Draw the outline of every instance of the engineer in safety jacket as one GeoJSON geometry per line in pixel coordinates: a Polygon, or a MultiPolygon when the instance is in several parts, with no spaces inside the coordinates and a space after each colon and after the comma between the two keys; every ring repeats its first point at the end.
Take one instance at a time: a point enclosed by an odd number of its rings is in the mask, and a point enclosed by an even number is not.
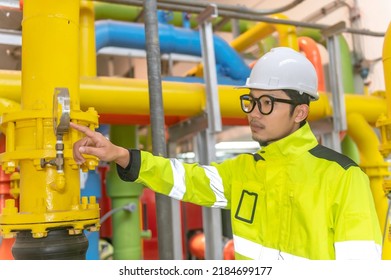
{"type": "Polygon", "coordinates": [[[207,165],[184,163],[176,159],[157,156],[145,151],[124,148],[111,143],[106,137],[84,126],[71,123],[71,127],[83,133],[84,138],[76,142],[73,148],[74,160],[81,165],[85,160],[82,154],[97,156],[100,160],[116,163],[119,176],[124,180],[141,183],[155,191],[176,199],[204,206],[230,209],[236,259],[311,259],[315,260],[352,259],[381,259],[382,234],[367,176],[353,160],[319,144],[307,121],[310,101],[318,100],[316,71],[310,61],[302,54],[286,47],[277,47],[260,58],[254,66],[243,88],[248,89],[247,93],[240,96],[238,103],[247,116],[253,139],[260,144],[260,150],[253,154],[243,154],[223,162],[207,165]]]}

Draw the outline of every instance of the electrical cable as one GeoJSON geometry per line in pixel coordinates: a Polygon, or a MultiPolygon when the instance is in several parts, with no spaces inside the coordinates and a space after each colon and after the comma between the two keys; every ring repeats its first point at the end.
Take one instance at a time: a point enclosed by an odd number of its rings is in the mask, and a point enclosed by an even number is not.
{"type": "MultiPolygon", "coordinates": [[[[125,210],[129,212],[134,212],[136,209],[136,205],[133,203],[128,203],[130,204],[123,205],[123,206],[112,209],[103,215],[100,219],[100,224],[102,224],[110,217],[114,214],[122,210],[125,210]]],[[[90,231],[86,233],[86,236],[89,236],[91,233],[91,231],[90,231]]]]}
{"type": "Polygon", "coordinates": [[[101,217],[100,222],[102,224],[104,222],[111,216],[115,213],[122,210],[127,210],[129,212],[134,212],[136,208],[136,205],[134,203],[130,203],[123,206],[112,209],[106,213],[101,217]]]}
{"type": "MultiPolygon", "coordinates": [[[[241,7],[232,6],[228,8],[222,9],[221,5],[217,5],[218,11],[219,16],[227,17],[237,19],[242,19],[246,20],[270,23],[278,24],[293,25],[293,26],[310,28],[323,30],[331,26],[323,24],[310,23],[299,21],[282,19],[278,19],[270,17],[264,16],[261,11],[257,10],[251,10],[249,9],[244,12],[242,11],[241,7]]],[[[206,7],[200,6],[202,7],[195,6],[196,2],[192,1],[192,6],[184,4],[180,5],[178,1],[177,4],[171,4],[176,0],[161,0],[157,2],[157,7],[160,9],[165,9],[177,11],[184,11],[192,13],[200,13],[204,11],[206,7]]],[[[344,32],[354,34],[359,34],[369,36],[384,37],[386,32],[377,32],[366,29],[362,29],[348,28],[348,27],[340,32],[344,32]]],[[[144,1],[140,0],[96,0],[94,1],[108,3],[139,6],[143,5],[144,1]]]]}

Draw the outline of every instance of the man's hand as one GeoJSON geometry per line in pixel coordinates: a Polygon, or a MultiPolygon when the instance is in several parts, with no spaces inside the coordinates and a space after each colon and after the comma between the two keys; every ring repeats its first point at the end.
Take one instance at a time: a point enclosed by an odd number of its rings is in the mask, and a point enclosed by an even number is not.
{"type": "Polygon", "coordinates": [[[82,154],[92,155],[98,157],[100,160],[108,162],[114,162],[124,168],[129,164],[129,154],[128,150],[122,147],[117,146],[112,143],[104,136],[100,133],[90,130],[88,127],[75,124],[71,122],[70,127],[82,133],[86,136],[74,143],[73,152],[74,160],[79,164],[85,163],[85,159],[82,154]]]}

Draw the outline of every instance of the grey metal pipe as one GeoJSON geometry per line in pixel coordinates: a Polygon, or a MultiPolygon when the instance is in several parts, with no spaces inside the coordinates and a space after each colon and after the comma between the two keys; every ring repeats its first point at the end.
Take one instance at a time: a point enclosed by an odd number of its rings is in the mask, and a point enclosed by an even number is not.
{"type": "MultiPolygon", "coordinates": [[[[215,4],[218,10],[233,11],[241,13],[256,13],[260,15],[267,15],[284,12],[294,7],[305,0],[293,0],[292,2],[285,5],[281,7],[274,9],[258,10],[254,9],[250,9],[243,5],[235,5],[219,4],[215,4]]],[[[186,5],[190,7],[201,7],[204,11],[212,3],[203,1],[183,0],[163,0],[162,2],[169,4],[180,5],[186,5]]]]}
{"type": "MultiPolygon", "coordinates": [[[[285,5],[281,7],[273,9],[259,10],[250,9],[243,5],[235,5],[219,4],[215,4],[219,11],[233,11],[241,13],[255,13],[259,15],[268,15],[283,12],[292,8],[304,1],[305,0],[293,0],[292,2],[285,5]]],[[[159,8],[166,5],[169,5],[173,7],[173,10],[190,12],[200,12],[206,9],[211,3],[203,1],[181,0],[159,0],[158,6],[159,8]],[[178,6],[178,9],[174,8],[178,6]]],[[[137,5],[141,5],[142,0],[116,0],[112,1],[108,0],[102,0],[99,2],[108,2],[120,4],[137,5]]]]}
{"type": "Polygon", "coordinates": [[[304,17],[303,21],[308,22],[314,22],[328,15],[333,12],[342,7],[346,7],[349,9],[350,9],[349,5],[345,2],[341,0],[336,0],[336,1],[329,3],[324,6],[319,8],[315,13],[311,14],[305,18],[304,17]]]}
{"type": "MultiPolygon", "coordinates": [[[[278,24],[292,25],[297,27],[301,27],[317,29],[322,30],[331,27],[330,25],[321,24],[313,23],[308,23],[300,21],[289,20],[272,18],[264,16],[266,14],[262,11],[256,10],[248,10],[244,13],[242,10],[243,7],[237,6],[233,6],[228,9],[220,8],[220,4],[216,4],[219,11],[219,16],[232,18],[235,19],[240,19],[260,22],[264,22],[278,24]]],[[[191,6],[188,4],[174,4],[168,3],[175,0],[161,0],[157,3],[157,7],[161,9],[186,12],[191,13],[201,13],[204,9],[203,7],[191,6]]],[[[369,36],[382,37],[386,36],[384,32],[378,32],[365,29],[346,28],[342,32],[346,33],[359,34],[369,36]]],[[[98,2],[102,2],[119,4],[139,6],[143,5],[143,0],[95,0],[98,2]]]]}
{"type": "MultiPolygon", "coordinates": [[[[158,26],[156,0],[146,0],[144,3],[145,14],[144,12],[145,24],[146,50],[148,80],[150,113],[152,140],[152,151],[154,155],[159,155],[166,156],[167,153],[164,127],[165,129],[162,95],[160,48],[158,32],[158,26]]],[[[171,210],[171,198],[156,193],[156,211],[158,234],[158,238],[159,258],[165,260],[170,260],[174,259],[173,251],[174,245],[172,230],[173,230],[171,210]]]]}

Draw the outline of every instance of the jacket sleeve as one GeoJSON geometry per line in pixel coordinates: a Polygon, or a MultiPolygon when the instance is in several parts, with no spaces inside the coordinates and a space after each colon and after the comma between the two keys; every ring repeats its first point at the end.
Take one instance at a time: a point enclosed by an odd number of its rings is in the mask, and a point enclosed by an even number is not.
{"type": "Polygon", "coordinates": [[[132,181],[143,184],[156,192],[167,195],[175,199],[193,203],[204,206],[222,208],[226,208],[230,206],[227,198],[228,191],[224,188],[223,180],[218,169],[222,167],[218,164],[204,165],[183,163],[177,159],[172,159],[153,155],[149,152],[137,150],[129,150],[131,161],[125,169],[117,165],[117,172],[121,179],[127,181],[132,181]]]}
{"type": "Polygon", "coordinates": [[[334,219],[335,245],[336,260],[347,259],[381,259],[381,250],[382,236],[378,218],[376,212],[373,197],[370,188],[369,180],[366,174],[358,167],[350,167],[339,184],[336,184],[336,195],[333,206],[334,219]]]}

